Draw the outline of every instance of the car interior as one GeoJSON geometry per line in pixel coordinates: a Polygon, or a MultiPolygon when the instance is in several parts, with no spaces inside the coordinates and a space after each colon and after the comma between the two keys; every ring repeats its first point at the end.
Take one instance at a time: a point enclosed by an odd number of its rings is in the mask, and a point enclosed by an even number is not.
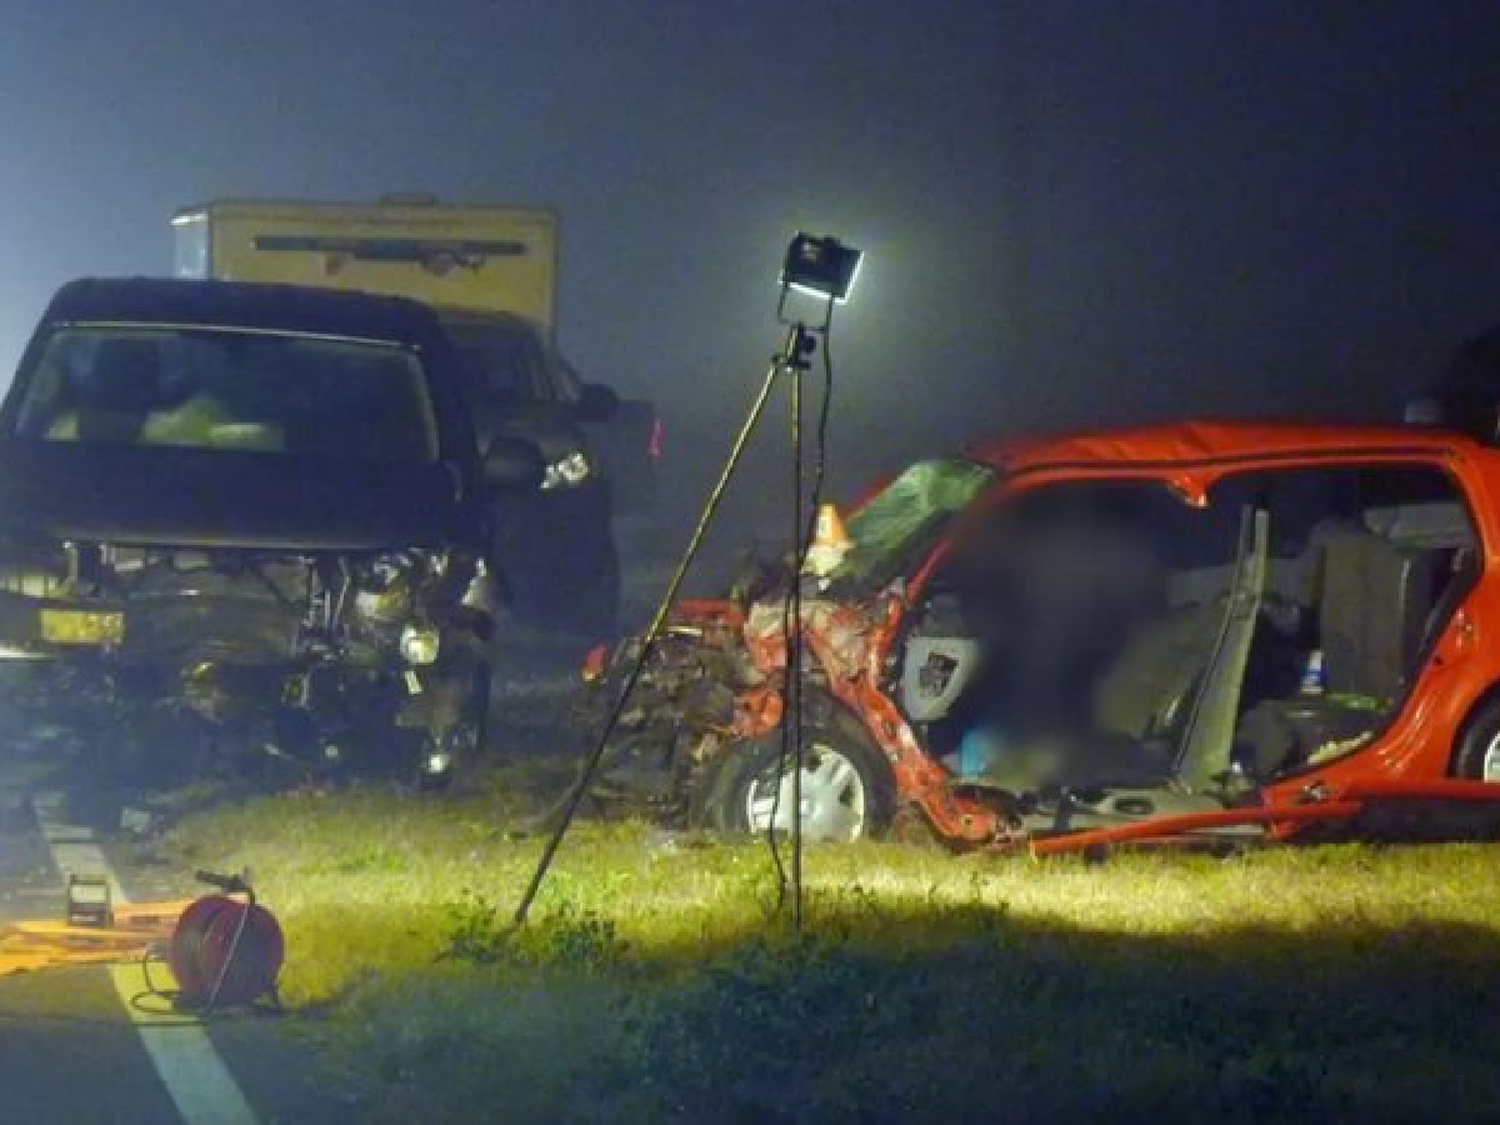
{"type": "Polygon", "coordinates": [[[930,751],[962,779],[1010,788],[1184,783],[1195,789],[1227,791],[1328,761],[1368,744],[1395,715],[1430,651],[1477,576],[1477,534],[1453,484],[1436,468],[1386,466],[1258,473],[1228,478],[1198,508],[1156,481],[1073,483],[1039,489],[997,509],[983,527],[971,527],[933,579],[904,641],[896,696],[930,751]]]}
{"type": "Polygon", "coordinates": [[[380,461],[430,461],[435,453],[434,423],[417,360],[410,352],[392,346],[214,330],[164,329],[63,329],[53,335],[30,372],[16,427],[20,436],[91,445],[164,446],[380,461]]]}

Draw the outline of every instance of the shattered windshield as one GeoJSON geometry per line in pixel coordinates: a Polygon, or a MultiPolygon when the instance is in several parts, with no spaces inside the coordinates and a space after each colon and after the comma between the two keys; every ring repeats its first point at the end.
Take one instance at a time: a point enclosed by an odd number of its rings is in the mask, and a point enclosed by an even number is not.
{"type": "Polygon", "coordinates": [[[829,577],[836,582],[883,584],[899,575],[917,553],[928,547],[953,515],[962,510],[996,479],[995,470],[970,460],[936,459],[914,463],[850,516],[845,523],[853,545],[829,577]]]}
{"type": "Polygon", "coordinates": [[[414,352],[390,343],[230,328],[159,325],[84,324],[55,331],[20,377],[24,389],[13,424],[19,437],[92,445],[161,446],[401,463],[432,463],[437,457],[436,425],[420,360],[414,352]]]}

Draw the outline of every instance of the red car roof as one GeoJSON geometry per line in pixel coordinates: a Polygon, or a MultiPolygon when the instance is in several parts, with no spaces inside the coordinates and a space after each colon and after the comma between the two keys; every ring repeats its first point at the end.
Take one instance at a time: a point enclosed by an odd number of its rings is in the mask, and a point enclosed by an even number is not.
{"type": "Polygon", "coordinates": [[[968,455],[1008,473],[1046,466],[1133,463],[1192,463],[1340,452],[1380,454],[1429,453],[1498,454],[1498,450],[1457,432],[1418,426],[1263,422],[1188,421],[1139,427],[1040,435],[1019,435],[975,443],[966,450],[968,455]]]}

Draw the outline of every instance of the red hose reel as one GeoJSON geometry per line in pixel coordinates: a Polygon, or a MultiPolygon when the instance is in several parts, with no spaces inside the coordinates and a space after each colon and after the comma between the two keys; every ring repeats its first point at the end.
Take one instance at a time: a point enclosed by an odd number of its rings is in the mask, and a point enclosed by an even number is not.
{"type": "Polygon", "coordinates": [[[169,945],[168,961],[180,989],[176,1002],[183,1008],[210,1009],[251,1004],[266,997],[275,998],[276,984],[285,956],[285,940],[279,924],[271,913],[257,903],[247,878],[198,872],[197,879],[218,888],[221,893],[204,896],[191,903],[179,917],[169,945]]]}

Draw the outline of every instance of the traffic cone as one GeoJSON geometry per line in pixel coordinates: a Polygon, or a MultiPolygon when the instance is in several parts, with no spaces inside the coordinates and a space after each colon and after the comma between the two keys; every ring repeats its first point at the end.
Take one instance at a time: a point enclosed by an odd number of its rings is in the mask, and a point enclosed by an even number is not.
{"type": "Polygon", "coordinates": [[[813,546],[841,550],[847,550],[854,544],[834,503],[825,503],[820,505],[815,526],[813,546]]]}
{"type": "Polygon", "coordinates": [[[824,577],[834,569],[854,544],[835,505],[830,503],[819,505],[813,539],[807,551],[807,570],[820,577],[824,577]]]}

